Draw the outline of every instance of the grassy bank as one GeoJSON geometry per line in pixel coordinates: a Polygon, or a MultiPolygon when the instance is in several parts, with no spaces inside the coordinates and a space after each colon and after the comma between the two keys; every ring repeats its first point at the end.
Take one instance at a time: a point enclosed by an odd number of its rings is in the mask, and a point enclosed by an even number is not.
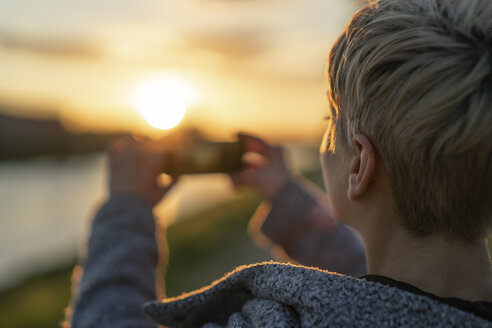
{"type": "MultiPolygon", "coordinates": [[[[247,234],[247,225],[250,218],[259,202],[258,198],[253,194],[245,194],[242,198],[229,202],[211,210],[179,222],[169,228],[168,233],[168,242],[171,254],[166,276],[167,294],[172,296],[201,287],[211,282],[241,264],[252,263],[269,259],[270,255],[254,246],[247,234]]],[[[20,284],[0,293],[0,327],[19,328],[52,328],[58,326],[64,316],[64,309],[70,300],[70,280],[73,267],[75,263],[75,258],[72,263],[68,263],[63,267],[50,272],[37,275],[20,284]]]]}

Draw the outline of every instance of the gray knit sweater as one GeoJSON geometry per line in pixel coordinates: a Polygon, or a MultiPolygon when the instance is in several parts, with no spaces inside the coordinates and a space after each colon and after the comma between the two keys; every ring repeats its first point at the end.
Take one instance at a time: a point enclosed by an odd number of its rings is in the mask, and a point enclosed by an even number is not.
{"type": "Polygon", "coordinates": [[[94,221],[88,247],[88,255],[79,289],[73,301],[74,310],[71,322],[73,328],[92,327],[154,327],[159,324],[169,327],[402,327],[491,327],[488,322],[473,315],[421,296],[383,285],[311,268],[273,263],[265,263],[241,268],[206,288],[190,294],[160,302],[155,302],[155,272],[158,256],[155,234],[154,220],[150,206],[140,199],[130,196],[120,196],[111,198],[99,211],[94,221]]]}
{"type": "Polygon", "coordinates": [[[241,268],[206,288],[193,293],[176,298],[148,304],[144,307],[145,311],[154,321],[167,327],[204,327],[208,328],[229,327],[308,327],[313,328],[320,327],[491,327],[489,323],[479,318],[428,298],[383,285],[315,269],[276,263],[263,263],[241,268]]]}

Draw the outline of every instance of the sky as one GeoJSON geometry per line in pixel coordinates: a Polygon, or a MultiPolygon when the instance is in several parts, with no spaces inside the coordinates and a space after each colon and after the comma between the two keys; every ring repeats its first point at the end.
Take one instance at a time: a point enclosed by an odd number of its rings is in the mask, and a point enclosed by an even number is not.
{"type": "Polygon", "coordinates": [[[324,124],[322,117],[327,113],[325,73],[326,59],[332,44],[360,3],[349,0],[102,0],[0,0],[0,103],[24,105],[24,115],[59,115],[70,127],[87,130],[126,129],[137,131],[151,131],[130,99],[135,89],[148,79],[157,76],[171,76],[187,82],[194,91],[194,96],[183,121],[182,125],[196,125],[211,132],[226,135],[239,130],[276,137],[312,140],[320,137],[324,124]]]}

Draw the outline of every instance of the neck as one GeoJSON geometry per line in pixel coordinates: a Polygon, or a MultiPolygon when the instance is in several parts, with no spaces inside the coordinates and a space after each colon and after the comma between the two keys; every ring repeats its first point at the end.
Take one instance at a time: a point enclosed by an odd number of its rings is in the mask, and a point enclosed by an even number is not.
{"type": "Polygon", "coordinates": [[[445,238],[433,236],[425,237],[416,237],[409,234],[403,229],[396,230],[389,235],[384,234],[386,238],[381,238],[381,231],[373,236],[363,236],[366,247],[366,257],[369,274],[381,275],[410,284],[425,291],[441,297],[454,297],[471,301],[492,301],[492,272],[485,240],[469,243],[450,241],[445,238]]]}

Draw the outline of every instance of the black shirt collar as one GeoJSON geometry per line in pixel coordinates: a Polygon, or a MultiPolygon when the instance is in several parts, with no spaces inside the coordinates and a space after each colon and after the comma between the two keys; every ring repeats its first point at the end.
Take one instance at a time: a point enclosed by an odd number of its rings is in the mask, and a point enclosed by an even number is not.
{"type": "Polygon", "coordinates": [[[378,283],[403,290],[415,294],[425,296],[437,301],[459,309],[463,311],[468,312],[485,319],[492,322],[492,302],[479,301],[477,302],[468,301],[452,297],[446,299],[424,291],[412,285],[383,276],[377,275],[365,275],[359,278],[369,281],[378,283]]]}

